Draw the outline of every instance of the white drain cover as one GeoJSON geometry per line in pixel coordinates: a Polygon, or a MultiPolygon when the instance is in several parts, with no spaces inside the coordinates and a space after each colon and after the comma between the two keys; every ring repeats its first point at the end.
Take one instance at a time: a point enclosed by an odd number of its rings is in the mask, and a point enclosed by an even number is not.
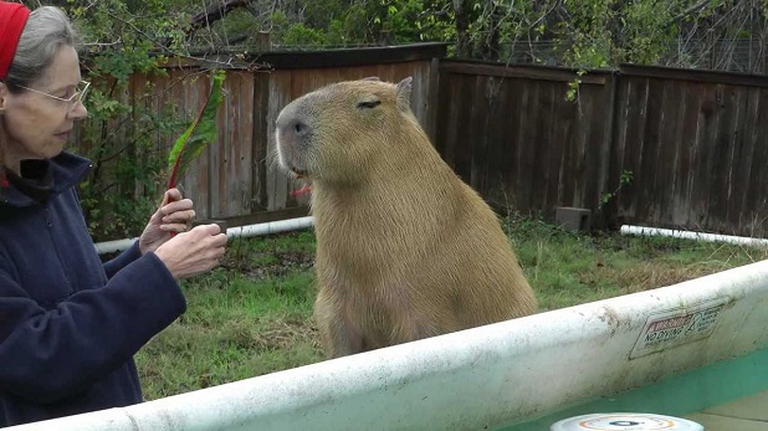
{"type": "Polygon", "coordinates": [[[655,414],[635,413],[605,413],[603,414],[592,414],[574,417],[562,420],[552,425],[551,431],[654,431],[704,431],[703,426],[692,421],[680,418],[655,414]]]}

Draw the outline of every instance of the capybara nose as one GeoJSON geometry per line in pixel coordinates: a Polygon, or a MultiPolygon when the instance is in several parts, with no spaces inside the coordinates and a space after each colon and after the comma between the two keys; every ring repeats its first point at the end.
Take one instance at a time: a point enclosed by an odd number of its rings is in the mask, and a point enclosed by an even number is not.
{"type": "Polygon", "coordinates": [[[282,135],[289,139],[301,141],[304,138],[310,135],[311,129],[306,123],[298,119],[292,119],[282,124],[280,128],[282,135]]]}
{"type": "Polygon", "coordinates": [[[295,120],[289,125],[293,130],[297,137],[302,137],[308,134],[309,132],[309,126],[302,122],[298,120],[295,120]]]}

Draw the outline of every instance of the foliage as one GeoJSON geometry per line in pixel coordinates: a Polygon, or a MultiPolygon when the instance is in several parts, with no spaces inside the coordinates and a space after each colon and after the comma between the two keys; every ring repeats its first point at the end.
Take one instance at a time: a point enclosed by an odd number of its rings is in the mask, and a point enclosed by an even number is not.
{"type": "Polygon", "coordinates": [[[476,0],[320,0],[312,2],[293,0],[251,0],[247,9],[250,13],[234,13],[200,33],[199,41],[206,41],[211,48],[229,40],[252,41],[254,30],[270,32],[274,47],[376,45],[429,41],[450,42],[449,52],[459,57],[515,62],[525,61],[582,68],[601,68],[614,67],[622,62],[715,68],[758,67],[758,61],[742,67],[735,55],[736,38],[754,38],[764,44],[768,36],[766,28],[766,4],[764,0],[556,0],[524,1],[476,0]]]}
{"type": "Polygon", "coordinates": [[[275,44],[289,47],[306,43],[313,45],[325,44],[335,46],[393,44],[398,44],[430,40],[440,40],[450,36],[451,25],[444,1],[416,0],[339,1],[333,0],[325,0],[309,3],[297,10],[284,10],[276,12],[273,16],[274,40],[275,44]]]}
{"type": "Polygon", "coordinates": [[[598,209],[602,208],[609,202],[618,195],[618,194],[623,187],[631,185],[634,179],[633,171],[629,170],[623,170],[620,176],[620,183],[614,191],[602,194],[599,201],[598,205],[598,209]]]}

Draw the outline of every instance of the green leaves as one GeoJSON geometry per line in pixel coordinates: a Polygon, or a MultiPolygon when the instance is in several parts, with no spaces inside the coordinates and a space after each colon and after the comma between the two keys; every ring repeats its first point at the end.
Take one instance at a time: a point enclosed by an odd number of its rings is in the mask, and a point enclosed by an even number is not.
{"type": "Polygon", "coordinates": [[[169,183],[169,188],[175,187],[177,179],[182,177],[193,160],[199,156],[208,144],[215,142],[217,137],[216,112],[223,99],[222,92],[222,84],[226,76],[225,71],[219,70],[212,73],[212,82],[211,89],[205,104],[199,114],[176,141],[169,155],[168,162],[171,173],[169,183]]]}

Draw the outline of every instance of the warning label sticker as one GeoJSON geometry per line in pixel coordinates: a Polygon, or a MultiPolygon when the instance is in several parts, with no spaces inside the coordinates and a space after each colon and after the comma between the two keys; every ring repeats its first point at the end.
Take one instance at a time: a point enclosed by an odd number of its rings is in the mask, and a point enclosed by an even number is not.
{"type": "Polygon", "coordinates": [[[722,300],[693,308],[654,314],[649,317],[630,354],[630,358],[635,358],[676,346],[708,337],[715,328],[719,318],[725,307],[726,301],[722,300]]]}

